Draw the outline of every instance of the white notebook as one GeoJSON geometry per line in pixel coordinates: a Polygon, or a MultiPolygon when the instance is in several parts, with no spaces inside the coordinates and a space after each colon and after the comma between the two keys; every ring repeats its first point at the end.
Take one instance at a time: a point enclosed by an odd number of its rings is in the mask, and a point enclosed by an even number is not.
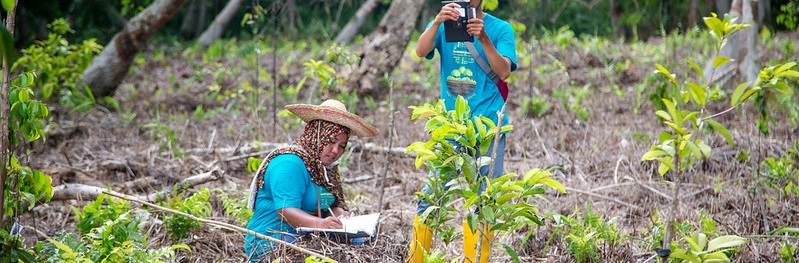
{"type": "Polygon", "coordinates": [[[346,218],[340,218],[343,225],[343,229],[327,229],[307,227],[300,227],[296,230],[301,233],[313,232],[336,233],[343,233],[350,237],[374,237],[379,219],[380,213],[374,213],[372,214],[353,216],[346,218]]]}

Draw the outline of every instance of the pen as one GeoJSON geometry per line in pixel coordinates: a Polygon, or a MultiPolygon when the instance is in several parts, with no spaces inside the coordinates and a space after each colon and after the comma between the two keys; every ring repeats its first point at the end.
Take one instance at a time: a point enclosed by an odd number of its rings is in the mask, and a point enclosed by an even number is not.
{"type": "Polygon", "coordinates": [[[329,212],[330,212],[330,216],[336,217],[336,216],[330,206],[327,207],[329,212]]]}

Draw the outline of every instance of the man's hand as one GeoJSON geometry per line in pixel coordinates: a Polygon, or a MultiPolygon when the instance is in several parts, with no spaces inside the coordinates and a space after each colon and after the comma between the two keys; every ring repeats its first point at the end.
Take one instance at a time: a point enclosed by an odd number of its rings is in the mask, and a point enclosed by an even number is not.
{"type": "Polygon", "coordinates": [[[454,21],[456,21],[460,16],[460,14],[457,9],[461,6],[455,3],[448,3],[442,7],[439,13],[436,17],[434,21],[434,25],[437,25],[445,22],[449,20],[454,21]]]}
{"type": "Polygon", "coordinates": [[[475,36],[478,40],[483,41],[485,41],[488,37],[484,29],[484,23],[482,19],[475,17],[474,17],[468,20],[467,28],[467,31],[470,35],[475,36]]]}

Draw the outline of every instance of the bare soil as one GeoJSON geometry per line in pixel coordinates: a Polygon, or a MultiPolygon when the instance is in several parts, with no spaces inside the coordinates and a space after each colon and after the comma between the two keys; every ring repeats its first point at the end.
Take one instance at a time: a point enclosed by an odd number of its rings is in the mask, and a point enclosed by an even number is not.
{"type": "MultiPolygon", "coordinates": [[[[568,215],[577,212],[584,213],[587,205],[629,237],[618,246],[600,245],[598,262],[656,262],[652,246],[644,242],[653,230],[653,215],[674,216],[698,228],[700,210],[709,214],[718,224],[719,234],[732,234],[750,238],[733,257],[733,262],[781,262],[778,252],[783,242],[796,243],[797,239],[769,233],[780,226],[799,226],[799,209],[796,195],[786,195],[757,183],[759,163],[767,157],[778,157],[797,144],[798,129],[777,115],[770,136],[761,135],[755,127],[756,111],[752,109],[724,114],[717,120],[729,129],[736,144],[732,148],[718,135],[701,135],[714,150],[711,159],[696,163],[682,176],[681,199],[677,212],[671,206],[672,189],[663,181],[675,178],[658,176],[654,162],[641,162],[641,157],[657,139],[658,134],[667,129],[656,120],[653,107],[647,99],[637,108],[635,87],[642,84],[655,67],[623,44],[615,55],[593,54],[573,47],[541,46],[531,49],[532,60],[521,60],[511,84],[511,98],[507,107],[514,129],[507,141],[505,172],[523,173],[535,167],[555,167],[555,178],[569,189],[566,194],[546,193],[546,200],[534,200],[542,213],[568,215]],[[590,110],[591,118],[583,122],[564,108],[563,101],[552,96],[558,89],[590,87],[582,108],[590,110]],[[521,111],[524,96],[546,96],[553,108],[542,117],[524,116],[521,111]],[[535,71],[552,63],[553,56],[562,62],[568,75],[535,71]],[[610,66],[627,60],[633,62],[627,67],[610,66]],[[621,96],[611,88],[615,85],[625,93],[621,96]]],[[[169,187],[185,177],[219,168],[224,173],[224,179],[200,185],[238,195],[247,189],[252,175],[246,168],[247,157],[262,158],[270,145],[288,142],[301,131],[301,124],[284,131],[287,119],[272,116],[288,102],[268,90],[276,82],[263,76],[255,89],[263,90],[259,96],[214,98],[208,87],[219,82],[221,91],[236,93],[242,83],[254,80],[252,65],[232,56],[215,61],[220,67],[203,64],[201,57],[187,59],[176,52],[160,62],[149,55],[143,64],[134,68],[114,96],[121,108],[107,106],[80,113],[54,108],[46,142],[26,145],[32,152],[27,163],[54,176],[53,186],[75,183],[104,187],[132,195],[143,195],[169,187]],[[174,134],[172,139],[152,125],[168,127],[174,134]],[[212,74],[221,68],[234,72],[221,78],[212,74]],[[200,106],[204,112],[219,111],[201,118],[194,114],[200,106]],[[257,112],[246,105],[259,105],[257,112]]],[[[437,98],[437,71],[408,55],[393,74],[396,83],[393,97],[376,98],[377,108],[370,109],[360,102],[353,110],[373,123],[382,133],[375,138],[352,138],[342,169],[346,192],[355,213],[382,212],[379,236],[366,246],[338,244],[318,236],[298,243],[341,262],[402,262],[407,252],[415,210],[414,193],[422,187],[428,170],[414,168],[412,156],[401,152],[413,142],[427,140],[422,123],[413,122],[408,106],[434,102],[437,98]]],[[[207,225],[180,241],[192,247],[192,252],[179,252],[175,262],[244,262],[243,234],[207,225]]],[[[554,235],[557,225],[547,216],[545,225],[498,237],[500,241],[515,247],[522,262],[575,262],[561,236],[554,235]],[[529,241],[520,248],[525,231],[534,231],[529,241]]],[[[29,243],[74,229],[71,206],[82,207],[86,201],[69,200],[46,203],[20,218],[20,223],[38,230],[24,232],[29,243]]],[[[301,63],[295,61],[277,81],[280,87],[296,84],[303,75],[301,63]]],[[[156,248],[172,243],[160,224],[150,230],[149,245],[156,248]]],[[[314,93],[304,88],[298,101],[318,103],[323,97],[336,97],[332,90],[314,93]]],[[[447,252],[450,259],[463,254],[460,242],[445,244],[437,240],[433,247],[447,252]]],[[[213,196],[214,212],[210,219],[245,226],[224,215],[220,200],[213,196]]],[[[260,62],[261,69],[272,74],[274,62],[282,66],[284,55],[272,61],[269,53],[260,62]]],[[[512,262],[503,249],[493,247],[492,262],[512,262]]],[[[304,262],[301,255],[286,251],[287,262],[304,262]]],[[[718,113],[730,103],[721,101],[709,109],[718,113]]],[[[678,58],[692,55],[673,50],[671,56],[678,58]]]]}

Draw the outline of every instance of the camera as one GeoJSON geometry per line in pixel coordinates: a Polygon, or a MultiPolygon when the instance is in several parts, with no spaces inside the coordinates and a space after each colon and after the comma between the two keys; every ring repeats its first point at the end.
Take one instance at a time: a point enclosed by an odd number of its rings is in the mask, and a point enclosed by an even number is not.
{"type": "Polygon", "coordinates": [[[456,28],[463,29],[465,30],[467,26],[468,22],[468,20],[474,17],[475,17],[475,8],[471,6],[469,2],[462,2],[458,3],[461,4],[461,8],[458,8],[460,15],[457,21],[456,22],[456,28]]]}
{"type": "Polygon", "coordinates": [[[469,19],[476,17],[476,9],[472,7],[469,1],[457,0],[454,1],[450,0],[442,1],[442,5],[453,3],[460,5],[455,9],[459,12],[459,16],[457,20],[448,20],[444,22],[444,27],[446,42],[474,42],[474,37],[467,32],[467,27],[469,19]]]}

